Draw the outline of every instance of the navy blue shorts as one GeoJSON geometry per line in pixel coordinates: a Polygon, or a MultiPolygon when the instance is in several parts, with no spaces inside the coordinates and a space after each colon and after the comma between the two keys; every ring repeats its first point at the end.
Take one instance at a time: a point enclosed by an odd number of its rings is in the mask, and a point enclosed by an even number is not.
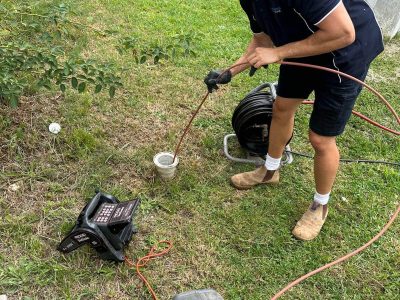
{"type": "MultiPolygon", "coordinates": [[[[308,68],[284,65],[281,65],[277,92],[278,96],[286,98],[307,99],[312,92],[315,91],[315,101],[309,124],[310,129],[317,134],[324,136],[337,136],[343,133],[346,124],[351,115],[356,100],[362,88],[360,84],[341,76],[323,71],[308,68]]],[[[364,81],[368,71],[368,65],[359,68],[358,74],[352,75],[363,81],[364,81]]]]}

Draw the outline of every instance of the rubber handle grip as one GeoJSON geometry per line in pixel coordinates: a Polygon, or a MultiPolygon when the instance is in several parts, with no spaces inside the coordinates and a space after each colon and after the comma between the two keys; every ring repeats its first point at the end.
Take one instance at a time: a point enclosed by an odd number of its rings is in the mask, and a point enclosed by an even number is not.
{"type": "MultiPolygon", "coordinates": [[[[258,69],[253,66],[252,65],[249,73],[249,76],[252,77],[255,73],[257,70],[258,69]]],[[[267,69],[268,67],[268,65],[263,65],[263,68],[267,69]]]]}

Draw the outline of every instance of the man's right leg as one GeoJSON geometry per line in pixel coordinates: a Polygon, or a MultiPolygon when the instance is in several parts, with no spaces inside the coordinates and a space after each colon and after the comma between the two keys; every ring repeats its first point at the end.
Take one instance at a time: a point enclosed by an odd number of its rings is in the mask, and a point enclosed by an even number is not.
{"type": "Polygon", "coordinates": [[[273,112],[271,126],[269,136],[269,146],[266,165],[256,169],[254,171],[237,174],[231,177],[231,183],[238,189],[248,189],[256,185],[260,184],[277,183],[279,180],[279,171],[278,171],[280,159],[285,147],[291,136],[293,131],[295,112],[303,100],[304,99],[285,98],[278,96],[275,101],[273,107],[273,112]],[[267,166],[275,166],[269,168],[267,166]]]}
{"type": "Polygon", "coordinates": [[[269,142],[268,155],[274,158],[280,158],[282,154],[287,143],[291,137],[293,132],[295,112],[304,99],[283,98],[278,96],[275,101],[273,107],[273,112],[271,125],[269,138],[269,142]]]}

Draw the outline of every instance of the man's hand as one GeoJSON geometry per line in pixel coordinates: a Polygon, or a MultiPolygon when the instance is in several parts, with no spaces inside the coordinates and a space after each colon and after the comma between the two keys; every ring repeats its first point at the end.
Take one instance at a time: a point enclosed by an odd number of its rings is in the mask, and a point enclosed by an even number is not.
{"type": "Polygon", "coordinates": [[[217,84],[225,84],[230,82],[232,78],[232,74],[230,70],[224,71],[223,71],[214,70],[210,71],[206,77],[205,76],[204,82],[207,86],[209,93],[213,93],[213,90],[217,90],[218,88],[217,84]]]}
{"type": "Polygon", "coordinates": [[[271,64],[277,62],[281,60],[280,56],[278,54],[277,48],[271,48],[257,47],[254,51],[247,56],[248,62],[253,66],[256,68],[260,68],[262,66],[271,64]]]}

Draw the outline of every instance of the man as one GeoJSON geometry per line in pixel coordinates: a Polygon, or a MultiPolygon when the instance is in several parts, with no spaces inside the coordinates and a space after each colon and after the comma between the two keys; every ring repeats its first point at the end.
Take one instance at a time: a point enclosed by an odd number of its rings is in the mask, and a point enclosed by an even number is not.
{"type": "MultiPolygon", "coordinates": [[[[283,60],[310,63],[342,71],[358,78],[364,80],[371,62],[383,49],[382,35],[371,8],[362,0],[240,0],[241,6],[248,16],[253,34],[246,51],[236,63],[245,63],[226,72],[211,71],[204,80],[211,92],[220,84],[228,83],[233,76],[251,66],[256,68],[283,60]]],[[[336,137],[342,133],[349,118],[356,99],[362,89],[360,85],[339,75],[311,69],[281,65],[276,100],[273,107],[273,116],[270,131],[268,152],[265,165],[253,171],[234,175],[230,181],[237,189],[247,189],[260,184],[271,184],[279,182],[279,169],[283,150],[293,131],[295,112],[303,100],[308,98],[311,92],[315,91],[315,102],[309,124],[309,140],[315,151],[314,168],[315,192],[312,203],[293,229],[293,235],[302,240],[311,240],[318,235],[326,219],[328,212],[328,202],[339,164],[339,153],[336,143],[336,137]]]]}

